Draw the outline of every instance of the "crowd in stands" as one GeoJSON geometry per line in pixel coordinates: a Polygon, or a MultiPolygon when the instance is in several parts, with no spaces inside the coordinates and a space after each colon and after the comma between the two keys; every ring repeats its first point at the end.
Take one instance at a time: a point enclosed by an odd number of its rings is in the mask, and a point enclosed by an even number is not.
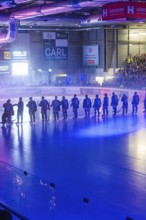
{"type": "Polygon", "coordinates": [[[48,76],[45,78],[40,75],[32,80],[32,82],[26,81],[28,80],[23,80],[20,78],[13,80],[13,78],[9,81],[6,75],[2,76],[2,78],[0,82],[0,87],[13,87],[34,86],[88,86],[103,87],[118,88],[135,89],[146,90],[146,53],[144,53],[140,55],[128,56],[126,60],[125,59],[125,63],[124,67],[119,69],[115,74],[113,78],[104,79],[103,83],[97,81],[93,81],[93,76],[91,81],[90,76],[90,74],[83,73],[79,74],[77,78],[75,79],[72,74],[68,74],[67,76],[57,76],[51,81],[48,80],[48,76]]]}
{"type": "Polygon", "coordinates": [[[104,81],[102,85],[104,87],[115,87],[122,88],[137,89],[141,89],[145,90],[146,88],[146,53],[144,53],[144,54],[132,56],[130,56],[126,59],[126,63],[124,68],[119,69],[114,78],[109,80],[109,79],[104,81]]]}

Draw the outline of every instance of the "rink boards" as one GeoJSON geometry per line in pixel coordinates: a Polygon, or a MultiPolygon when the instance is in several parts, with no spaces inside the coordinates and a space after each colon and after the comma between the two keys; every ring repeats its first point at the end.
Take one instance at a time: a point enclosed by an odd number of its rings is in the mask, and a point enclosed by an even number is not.
{"type": "Polygon", "coordinates": [[[10,87],[8,88],[0,88],[0,99],[11,98],[26,97],[31,97],[29,96],[35,97],[39,97],[44,96],[48,97],[57,95],[58,96],[63,96],[61,95],[70,96],[76,94],[79,96],[83,96],[86,94],[87,94],[93,98],[96,94],[100,94],[101,99],[106,92],[109,96],[110,97],[113,91],[114,92],[118,95],[119,99],[124,93],[128,96],[129,101],[131,101],[131,99],[135,91],[137,91],[137,92],[140,97],[140,100],[142,103],[145,96],[146,91],[142,90],[133,90],[123,89],[111,88],[91,87],[10,87]]]}

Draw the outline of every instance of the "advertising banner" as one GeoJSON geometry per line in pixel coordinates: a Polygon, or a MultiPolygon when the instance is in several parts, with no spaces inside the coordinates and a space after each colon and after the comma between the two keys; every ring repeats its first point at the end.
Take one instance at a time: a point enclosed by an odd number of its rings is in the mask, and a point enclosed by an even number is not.
{"type": "Polygon", "coordinates": [[[44,57],[45,59],[54,60],[67,60],[68,58],[68,37],[67,33],[61,32],[44,32],[43,35],[43,49],[44,57]]]}
{"type": "Polygon", "coordinates": [[[146,3],[142,2],[130,2],[127,4],[127,8],[126,13],[127,13],[126,17],[129,18],[135,18],[139,19],[142,18],[146,18],[146,3]]]}
{"type": "Polygon", "coordinates": [[[99,66],[99,49],[98,45],[89,45],[87,46],[83,46],[83,65],[88,66],[99,66]]]}
{"type": "Polygon", "coordinates": [[[146,3],[144,2],[115,2],[115,3],[104,5],[102,8],[102,19],[103,21],[107,20],[120,19],[138,19],[142,18],[145,19],[146,17],[146,3]]]}
{"type": "Polygon", "coordinates": [[[28,58],[28,56],[27,51],[12,51],[12,58],[15,60],[27,60],[28,58]]]}
{"type": "Polygon", "coordinates": [[[80,90],[80,94],[84,95],[88,94],[95,95],[100,93],[100,90],[97,88],[93,88],[95,87],[91,88],[81,88],[80,90]]]}
{"type": "Polygon", "coordinates": [[[28,59],[28,55],[27,51],[20,51],[16,50],[18,51],[6,50],[0,50],[0,60],[27,60],[28,59]]]}
{"type": "Polygon", "coordinates": [[[126,7],[125,2],[114,2],[116,3],[104,5],[102,8],[102,20],[109,20],[116,19],[125,18],[126,12],[126,7]]]}
{"type": "Polygon", "coordinates": [[[4,49],[0,50],[0,60],[11,60],[11,51],[9,50],[2,50],[4,49]]]}
{"type": "Polygon", "coordinates": [[[44,48],[44,55],[46,59],[54,59],[58,60],[59,59],[63,59],[67,60],[68,56],[68,48],[64,47],[46,47],[48,48],[44,48]]]}
{"type": "Polygon", "coordinates": [[[9,74],[10,72],[10,63],[8,62],[0,62],[0,75],[9,74]]]}

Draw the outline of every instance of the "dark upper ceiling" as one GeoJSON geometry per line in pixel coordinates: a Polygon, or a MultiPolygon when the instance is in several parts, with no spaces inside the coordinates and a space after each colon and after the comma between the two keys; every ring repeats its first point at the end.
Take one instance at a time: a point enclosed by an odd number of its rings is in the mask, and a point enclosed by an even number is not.
{"type": "MultiPolygon", "coordinates": [[[[117,21],[119,20],[108,22],[103,22],[101,16],[101,7],[105,4],[117,1],[115,0],[58,0],[0,0],[0,27],[8,26],[9,21],[10,17],[14,17],[20,21],[19,29],[42,29],[47,30],[45,29],[52,30],[82,30],[87,29],[100,28],[106,25],[117,24],[125,24],[125,21],[117,21]]],[[[126,21],[126,25],[128,24],[126,21]]]]}

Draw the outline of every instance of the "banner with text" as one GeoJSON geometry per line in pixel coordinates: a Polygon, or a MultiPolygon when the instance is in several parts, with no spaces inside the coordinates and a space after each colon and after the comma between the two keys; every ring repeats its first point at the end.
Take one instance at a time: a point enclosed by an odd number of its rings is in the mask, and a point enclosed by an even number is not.
{"type": "Polygon", "coordinates": [[[8,61],[0,61],[0,75],[9,74],[10,72],[10,62],[8,61]]]}
{"type": "Polygon", "coordinates": [[[104,5],[102,8],[102,19],[103,21],[107,20],[120,19],[145,19],[146,17],[146,3],[144,2],[115,2],[115,3],[104,5]]]}
{"type": "Polygon", "coordinates": [[[90,45],[86,46],[83,46],[83,65],[88,66],[98,66],[99,64],[99,49],[98,45],[90,45]]]}
{"type": "Polygon", "coordinates": [[[43,49],[44,57],[45,59],[54,60],[67,60],[68,58],[68,35],[67,33],[59,32],[44,32],[43,35],[43,49]]]}

